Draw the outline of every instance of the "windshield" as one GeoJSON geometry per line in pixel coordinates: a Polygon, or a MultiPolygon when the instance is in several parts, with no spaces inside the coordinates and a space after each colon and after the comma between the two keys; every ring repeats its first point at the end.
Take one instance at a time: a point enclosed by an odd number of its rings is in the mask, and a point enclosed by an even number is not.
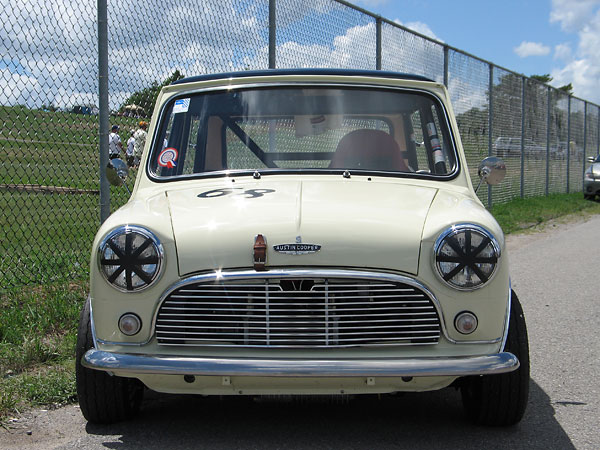
{"type": "Polygon", "coordinates": [[[151,176],[165,178],[235,172],[306,171],[341,172],[382,172],[394,174],[416,173],[438,177],[453,173],[456,167],[456,157],[443,109],[433,96],[420,92],[391,89],[328,87],[271,87],[200,93],[171,100],[165,108],[148,164],[151,176]]]}

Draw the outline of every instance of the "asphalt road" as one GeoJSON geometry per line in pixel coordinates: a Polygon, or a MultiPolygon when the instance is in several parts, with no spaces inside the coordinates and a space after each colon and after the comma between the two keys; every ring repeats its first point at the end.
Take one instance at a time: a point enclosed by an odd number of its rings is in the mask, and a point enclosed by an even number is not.
{"type": "Polygon", "coordinates": [[[52,411],[31,411],[0,431],[0,448],[23,449],[190,449],[447,449],[451,448],[494,449],[600,449],[600,332],[600,286],[598,271],[600,267],[600,215],[587,221],[556,226],[538,234],[510,237],[508,245],[513,284],[523,304],[529,330],[532,372],[529,406],[520,425],[508,428],[475,427],[466,419],[461,406],[459,393],[451,389],[429,393],[361,398],[335,404],[314,400],[302,403],[263,399],[256,401],[242,398],[206,399],[192,397],[151,395],[145,400],[143,412],[135,421],[109,426],[86,425],[77,407],[72,405],[52,411]]]}

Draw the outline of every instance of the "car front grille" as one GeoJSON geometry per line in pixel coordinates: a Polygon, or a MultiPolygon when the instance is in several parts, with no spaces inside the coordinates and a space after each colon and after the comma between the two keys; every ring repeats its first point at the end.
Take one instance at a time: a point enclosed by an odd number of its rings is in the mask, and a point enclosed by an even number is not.
{"type": "Polygon", "coordinates": [[[262,278],[230,281],[193,282],[178,288],[169,294],[161,304],[156,321],[156,335],[159,345],[184,346],[269,347],[342,347],[384,345],[418,345],[437,344],[440,334],[440,319],[431,298],[422,290],[406,283],[375,280],[336,278],[310,279],[276,279],[262,278]]]}

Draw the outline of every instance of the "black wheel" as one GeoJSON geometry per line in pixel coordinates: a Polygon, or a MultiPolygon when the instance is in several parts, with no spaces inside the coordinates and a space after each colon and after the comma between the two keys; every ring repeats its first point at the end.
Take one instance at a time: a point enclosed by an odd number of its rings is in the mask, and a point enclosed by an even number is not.
{"type": "Polygon", "coordinates": [[[589,200],[593,199],[593,196],[586,194],[584,194],[584,200],[589,200]]]}
{"type": "Polygon", "coordinates": [[[522,308],[516,294],[512,290],[509,329],[505,350],[514,354],[520,360],[520,367],[516,370],[505,374],[468,377],[464,379],[461,388],[463,404],[468,415],[475,423],[490,426],[506,426],[518,423],[523,416],[528,402],[530,372],[528,339],[525,320],[522,308]]]}
{"type": "Polygon", "coordinates": [[[116,422],[130,418],[138,412],[142,402],[144,386],[139,380],[135,379],[112,376],[104,372],[86,368],[81,365],[81,360],[86,351],[93,347],[93,343],[90,319],[89,302],[86,303],[81,313],[77,339],[76,356],[76,385],[80,408],[84,416],[89,422],[106,424],[116,422]]]}

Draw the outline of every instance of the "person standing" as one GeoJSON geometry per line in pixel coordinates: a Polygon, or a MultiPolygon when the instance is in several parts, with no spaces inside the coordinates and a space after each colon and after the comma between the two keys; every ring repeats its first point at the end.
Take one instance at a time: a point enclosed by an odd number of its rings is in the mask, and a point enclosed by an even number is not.
{"type": "Polygon", "coordinates": [[[134,165],[134,151],[135,139],[134,137],[135,131],[133,128],[130,132],[130,136],[127,142],[126,155],[126,157],[127,163],[129,167],[133,167],[134,165]]]}
{"type": "Polygon", "coordinates": [[[111,129],[111,133],[109,135],[109,159],[114,159],[119,157],[120,153],[123,149],[121,139],[118,133],[119,129],[119,125],[113,125],[111,129]]]}
{"type": "Polygon", "coordinates": [[[134,166],[137,167],[141,158],[143,150],[145,145],[147,133],[146,129],[148,124],[144,121],[139,121],[139,129],[135,132],[134,137],[134,166]]]}

